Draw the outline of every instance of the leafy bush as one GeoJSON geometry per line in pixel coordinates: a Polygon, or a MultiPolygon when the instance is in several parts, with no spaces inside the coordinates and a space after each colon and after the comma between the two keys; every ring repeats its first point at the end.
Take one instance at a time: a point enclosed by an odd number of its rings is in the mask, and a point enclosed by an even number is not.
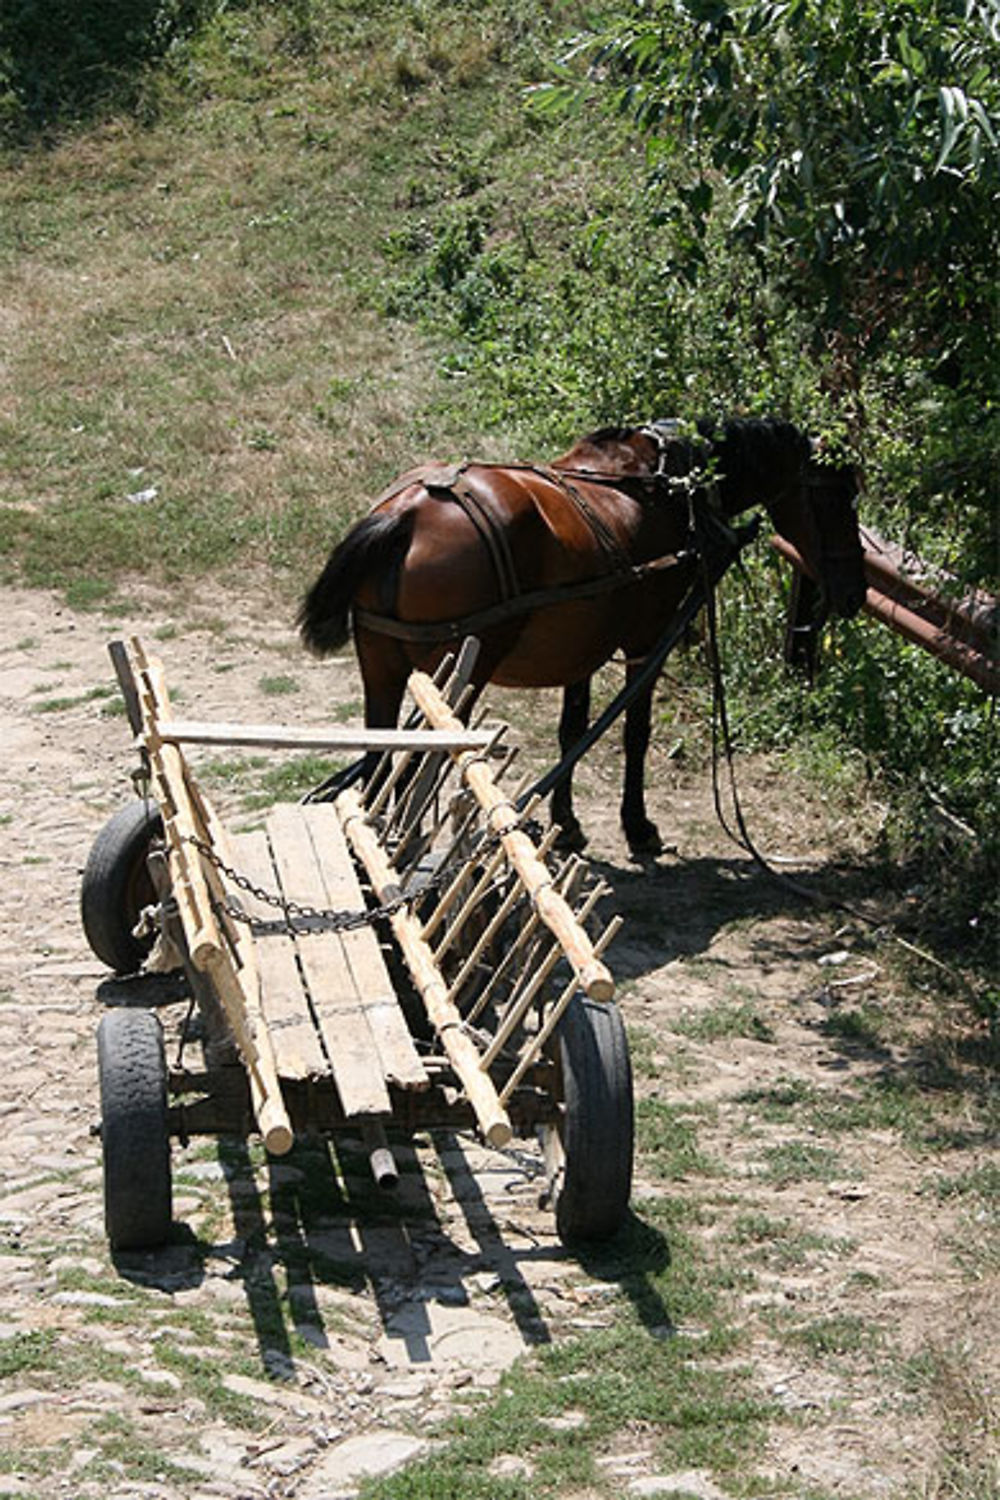
{"type": "Polygon", "coordinates": [[[100,100],[129,101],[143,67],[165,54],[177,38],[193,32],[218,6],[219,0],[44,0],[6,0],[0,11],[0,133],[16,136],[87,115],[100,100]]]}

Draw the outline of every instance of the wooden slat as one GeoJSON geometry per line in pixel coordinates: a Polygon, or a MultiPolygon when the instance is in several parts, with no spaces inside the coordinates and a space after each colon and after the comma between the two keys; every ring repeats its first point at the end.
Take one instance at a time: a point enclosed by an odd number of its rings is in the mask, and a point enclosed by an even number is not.
{"type": "MultiPolygon", "coordinates": [[[[271,1034],[278,1073],[281,1078],[298,1079],[326,1076],[329,1071],[309,1009],[292,937],[281,934],[269,934],[255,942],[260,979],[262,1011],[271,1034]]],[[[262,890],[277,892],[278,884],[267,835],[263,830],[234,837],[234,867],[262,890]]],[[[231,892],[251,918],[273,921],[280,911],[243,890],[231,892]]]]}
{"type": "MultiPolygon", "coordinates": [[[[512,1137],[512,1126],[506,1110],[500,1105],[492,1079],[481,1069],[481,1056],[472,1036],[465,1031],[462,1016],[449,997],[447,985],[435,963],[432,950],[423,937],[421,921],[409,910],[399,909],[389,919],[414,982],[423,999],[427,1013],[456,1072],[487,1140],[495,1147],[505,1146],[512,1137]]],[[[354,788],[340,793],[335,804],[349,841],[364,864],[377,894],[384,900],[395,887],[396,874],[368,819],[361,797],[354,788]]]]}
{"type": "MultiPolygon", "coordinates": [[[[402,1087],[427,1088],[430,1082],[403,1015],[375,933],[371,927],[362,927],[340,935],[361,1004],[381,1059],[384,1077],[402,1087]]],[[[331,909],[362,910],[364,901],[344,832],[333,804],[316,803],[298,809],[307,825],[318,864],[322,871],[331,909]]]]}
{"type": "MultiPolygon", "coordinates": [[[[345,1116],[391,1114],[391,1105],[382,1070],[381,1059],[359,999],[341,936],[335,933],[313,933],[299,943],[299,956],[345,1116]]],[[[267,830],[285,897],[301,904],[322,908],[331,905],[323,876],[316,861],[302,806],[278,805],[268,814],[267,830]]]]}

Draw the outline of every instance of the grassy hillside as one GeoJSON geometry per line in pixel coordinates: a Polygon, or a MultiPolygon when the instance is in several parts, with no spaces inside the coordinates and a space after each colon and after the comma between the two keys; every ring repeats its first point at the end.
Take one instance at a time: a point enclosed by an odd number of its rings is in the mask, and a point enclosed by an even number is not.
{"type": "Polygon", "coordinates": [[[429,339],[380,316],[376,305],[387,259],[414,206],[433,217],[495,175],[558,178],[564,165],[554,131],[541,135],[525,118],[521,94],[536,48],[560,20],[556,7],[480,6],[313,6],[303,30],[298,7],[226,12],[143,79],[141,116],[116,114],[8,155],[0,180],[0,297],[3,355],[0,365],[0,545],[6,577],[64,587],[76,602],[100,597],[137,574],[170,582],[250,562],[266,564],[269,582],[296,590],[335,530],[383,481],[423,452],[489,448],[465,419],[461,383],[444,384],[429,339]]]}

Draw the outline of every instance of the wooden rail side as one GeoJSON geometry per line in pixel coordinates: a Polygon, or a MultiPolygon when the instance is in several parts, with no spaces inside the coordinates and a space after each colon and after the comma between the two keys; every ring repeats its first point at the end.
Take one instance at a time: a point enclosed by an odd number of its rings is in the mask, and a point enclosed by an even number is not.
{"type": "MultiPolygon", "coordinates": [[[[553,886],[552,877],[529,836],[520,827],[518,814],[509,798],[498,788],[490,766],[474,752],[460,751],[454,754],[464,782],[474,793],[483,809],[487,828],[498,837],[539,916],[557,940],[575,972],[580,986],[590,999],[607,1002],[614,996],[614,983],[610,971],[597,956],[592,942],[565,899],[553,886]]],[[[414,671],[408,683],[415,701],[433,728],[454,731],[462,726],[428,675],[414,671]]]]}
{"type": "Polygon", "coordinates": [[[211,844],[220,836],[221,824],[204,795],[195,791],[178,748],[164,740],[160,725],[172,715],[161,663],[147,655],[140,641],[131,642],[137,672],[138,696],[144,723],[143,739],[166,832],[171,885],[193,964],[209,978],[237,1044],[249,1077],[254,1115],[268,1151],[279,1156],[290,1151],[294,1136],[283,1100],[271,1040],[260,1011],[260,985],[251,936],[247,930],[223,931],[216,917],[201,856],[192,840],[211,844]]]}

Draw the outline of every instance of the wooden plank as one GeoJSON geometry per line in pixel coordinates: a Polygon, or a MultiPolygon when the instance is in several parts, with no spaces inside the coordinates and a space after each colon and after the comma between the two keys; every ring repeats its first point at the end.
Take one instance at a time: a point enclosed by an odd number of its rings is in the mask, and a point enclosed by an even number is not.
{"type": "MultiPolygon", "coordinates": [[[[299,957],[345,1116],[391,1114],[391,1105],[378,1052],[361,1005],[340,934],[323,932],[311,934],[297,944],[299,957]]],[[[322,873],[317,864],[302,806],[278,805],[267,816],[267,831],[285,898],[301,904],[323,909],[330,904],[322,873]]]]}
{"type": "Polygon", "coordinates": [[[172,718],[169,723],[161,723],[160,730],[163,738],[174,744],[226,745],[256,748],[292,749],[338,751],[431,750],[446,752],[457,750],[481,750],[487,748],[495,737],[495,731],[469,730],[460,725],[458,730],[414,729],[381,729],[341,726],[319,728],[311,727],[200,721],[172,718]]]}
{"type": "MultiPolygon", "coordinates": [[[[275,933],[255,940],[260,981],[262,1011],[271,1034],[279,1077],[290,1079],[316,1078],[328,1075],[329,1071],[311,1015],[295,950],[295,942],[290,935],[275,933]]],[[[236,836],[234,840],[234,868],[263,890],[278,892],[279,881],[274,866],[267,834],[261,830],[236,836]]],[[[273,920],[281,911],[243,890],[230,890],[231,896],[239,901],[248,916],[261,921],[273,920]]]]}
{"type": "MultiPolygon", "coordinates": [[[[343,946],[359,998],[381,1059],[384,1076],[400,1087],[427,1088],[430,1080],[415,1048],[373,928],[363,927],[342,933],[343,946]]],[[[330,907],[337,910],[360,910],[365,902],[341,824],[334,805],[319,803],[300,807],[323,876],[330,907]]]]}

